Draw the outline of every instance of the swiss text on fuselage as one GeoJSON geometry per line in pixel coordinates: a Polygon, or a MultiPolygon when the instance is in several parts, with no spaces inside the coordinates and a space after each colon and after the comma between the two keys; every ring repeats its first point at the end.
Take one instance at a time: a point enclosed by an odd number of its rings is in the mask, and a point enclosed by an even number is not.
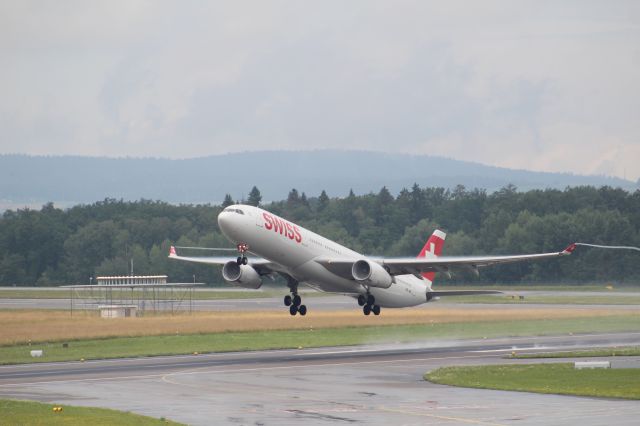
{"type": "Polygon", "coordinates": [[[266,212],[263,213],[264,225],[265,229],[270,230],[274,230],[274,232],[278,233],[298,243],[302,242],[302,237],[300,232],[297,226],[292,224],[285,220],[270,214],[266,212]]]}

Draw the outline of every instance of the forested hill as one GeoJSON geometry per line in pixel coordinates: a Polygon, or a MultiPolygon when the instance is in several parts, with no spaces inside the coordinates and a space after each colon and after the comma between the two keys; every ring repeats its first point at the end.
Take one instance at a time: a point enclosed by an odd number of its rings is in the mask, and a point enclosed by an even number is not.
{"type": "Polygon", "coordinates": [[[384,185],[396,196],[403,187],[409,187],[416,182],[423,187],[430,186],[453,188],[459,184],[493,191],[512,183],[522,190],[554,188],[558,189],[583,185],[620,187],[627,190],[636,190],[636,184],[626,180],[601,176],[587,176],[514,170],[430,156],[348,151],[271,151],[267,152],[249,152],[181,160],[133,158],[116,159],[66,156],[52,157],[16,155],[0,155],[0,212],[3,205],[15,206],[52,201],[57,205],[66,206],[108,198],[131,200],[145,199],[162,200],[174,203],[220,203],[227,192],[240,200],[254,184],[259,187],[265,200],[281,200],[293,186],[312,194],[319,194],[322,189],[335,196],[346,196],[350,188],[357,194],[376,192],[384,185]]]}
{"type": "MultiPolygon", "coordinates": [[[[444,250],[446,255],[525,253],[561,250],[572,242],[640,246],[640,190],[630,193],[620,189],[585,187],[557,190],[518,192],[511,186],[490,194],[480,190],[424,188],[416,185],[394,197],[385,187],[369,195],[331,198],[324,193],[312,197],[291,189],[286,200],[267,204],[263,207],[363,253],[385,255],[415,255],[436,227],[448,232],[444,250]]],[[[136,274],[168,274],[173,282],[197,280],[212,283],[221,283],[219,269],[176,262],[167,259],[169,245],[218,247],[231,245],[219,232],[216,219],[221,207],[210,205],[178,205],[148,201],[129,202],[109,200],[62,210],[48,204],[37,210],[6,211],[0,220],[0,285],[41,285],[87,283],[92,276],[128,273],[129,259],[133,258],[136,274]]],[[[474,281],[514,283],[519,282],[640,283],[640,255],[636,253],[580,247],[568,258],[483,268],[479,278],[462,274],[454,275],[454,282],[474,281]]],[[[260,201],[259,189],[254,189],[249,200],[255,204],[260,201]]],[[[437,282],[445,286],[449,280],[440,275],[437,282]]]]}

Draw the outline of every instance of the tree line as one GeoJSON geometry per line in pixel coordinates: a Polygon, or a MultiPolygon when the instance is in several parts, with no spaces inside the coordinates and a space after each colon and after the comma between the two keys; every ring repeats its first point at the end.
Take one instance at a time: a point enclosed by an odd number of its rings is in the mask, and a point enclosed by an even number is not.
{"type": "MultiPolygon", "coordinates": [[[[332,198],[325,191],[311,197],[293,188],[285,200],[263,204],[259,189],[253,187],[247,200],[235,200],[228,194],[222,205],[174,205],[160,201],[141,200],[133,202],[111,199],[61,210],[49,202],[39,210],[24,209],[5,211],[0,220],[0,285],[19,285],[40,286],[89,283],[91,276],[129,274],[132,262],[135,274],[167,274],[173,282],[200,282],[222,284],[219,268],[167,260],[169,246],[232,247],[217,228],[217,214],[226,206],[240,201],[262,207],[362,253],[389,256],[412,256],[417,254],[428,236],[438,227],[448,233],[444,255],[487,254],[510,254],[558,251],[575,241],[595,244],[640,246],[640,189],[632,193],[617,188],[584,186],[557,190],[550,189],[519,192],[513,185],[489,194],[482,189],[422,187],[416,184],[394,196],[385,186],[377,193],[355,195],[352,190],[345,198],[332,198]]],[[[505,265],[481,269],[480,278],[461,270],[451,278],[440,276],[436,280],[443,282],[519,283],[524,282],[559,283],[637,283],[640,279],[640,255],[636,252],[602,250],[580,247],[571,257],[561,259],[505,265]]]]}

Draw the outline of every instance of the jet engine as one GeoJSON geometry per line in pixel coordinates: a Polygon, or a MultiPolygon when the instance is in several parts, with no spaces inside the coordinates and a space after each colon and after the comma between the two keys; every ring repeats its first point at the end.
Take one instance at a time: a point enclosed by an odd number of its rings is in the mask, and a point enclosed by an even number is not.
{"type": "Polygon", "coordinates": [[[382,266],[377,263],[362,259],[355,262],[352,267],[352,275],[355,280],[367,285],[374,287],[389,288],[393,282],[393,277],[382,266]]]}
{"type": "Polygon", "coordinates": [[[222,273],[224,280],[240,287],[252,289],[257,289],[261,287],[262,279],[256,270],[251,265],[238,265],[236,261],[229,261],[223,266],[222,273]]]}

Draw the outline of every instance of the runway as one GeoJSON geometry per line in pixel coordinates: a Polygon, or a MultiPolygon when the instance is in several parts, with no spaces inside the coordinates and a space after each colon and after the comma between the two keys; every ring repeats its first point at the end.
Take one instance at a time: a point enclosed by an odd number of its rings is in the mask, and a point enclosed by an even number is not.
{"type": "Polygon", "coordinates": [[[502,359],[512,351],[557,350],[610,345],[640,345],[640,333],[618,333],[612,334],[511,338],[426,342],[413,344],[347,347],[125,359],[86,362],[52,363],[0,367],[0,397],[23,398],[64,404],[108,407],[198,425],[223,424],[264,425],[309,424],[376,424],[413,425],[434,424],[521,425],[566,424],[596,425],[607,424],[637,424],[638,401],[629,401],[457,388],[431,384],[422,380],[424,372],[446,365],[521,363],[530,361],[502,359]]]}

